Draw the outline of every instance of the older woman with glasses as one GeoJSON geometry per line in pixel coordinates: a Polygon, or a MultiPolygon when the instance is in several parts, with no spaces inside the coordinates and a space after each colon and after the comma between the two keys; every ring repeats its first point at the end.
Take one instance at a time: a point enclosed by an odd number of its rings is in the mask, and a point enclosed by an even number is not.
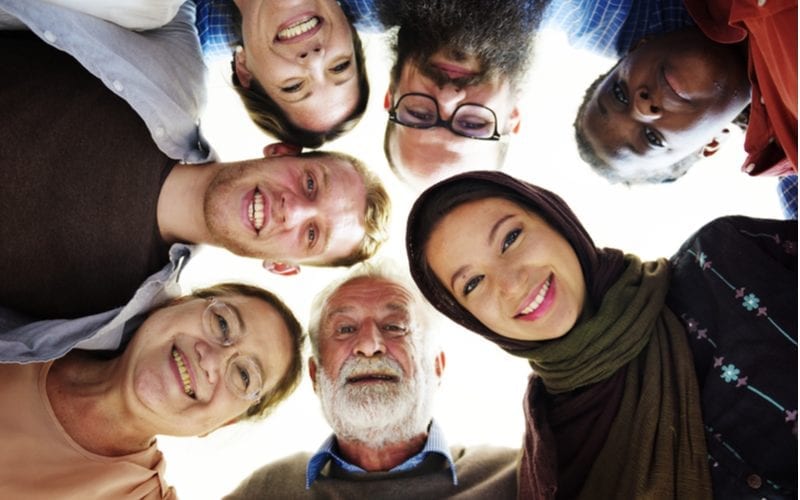
{"type": "MultiPolygon", "coordinates": [[[[0,395],[0,436],[4,445],[0,457],[0,495],[4,498],[175,498],[175,490],[164,483],[164,460],[156,445],[155,435],[199,436],[240,420],[263,417],[292,392],[300,379],[302,329],[290,310],[274,295],[262,289],[239,284],[223,284],[198,291],[150,310],[143,319],[131,318],[126,324],[137,324],[126,346],[113,351],[74,349],[52,361],[0,365],[3,383],[0,395]]],[[[70,321],[46,321],[51,336],[69,330],[70,321]]]]}

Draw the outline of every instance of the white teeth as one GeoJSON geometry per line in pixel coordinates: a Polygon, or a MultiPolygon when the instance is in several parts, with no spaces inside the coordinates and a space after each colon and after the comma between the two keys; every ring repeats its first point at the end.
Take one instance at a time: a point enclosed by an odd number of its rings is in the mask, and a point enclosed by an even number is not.
{"type": "Polygon", "coordinates": [[[175,347],[173,347],[172,352],[173,359],[175,360],[183,385],[184,391],[186,394],[193,398],[195,397],[195,393],[191,386],[191,378],[185,365],[182,357],[175,347]]]}
{"type": "Polygon", "coordinates": [[[311,17],[309,20],[299,22],[289,27],[278,32],[277,38],[280,40],[284,40],[296,37],[311,30],[319,24],[319,18],[315,17],[311,17]]]}
{"type": "Polygon", "coordinates": [[[264,197],[259,191],[255,191],[249,210],[250,220],[256,230],[259,231],[262,229],[264,222],[264,197]]]}
{"type": "Polygon", "coordinates": [[[533,301],[522,311],[521,311],[520,315],[526,315],[531,313],[537,309],[542,303],[548,291],[551,282],[551,278],[549,276],[548,278],[541,288],[539,292],[533,301]]]}

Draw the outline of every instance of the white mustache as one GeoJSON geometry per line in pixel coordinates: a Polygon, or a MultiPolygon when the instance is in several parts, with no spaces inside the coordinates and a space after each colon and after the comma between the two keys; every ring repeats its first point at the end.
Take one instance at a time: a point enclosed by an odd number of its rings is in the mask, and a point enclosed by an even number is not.
{"type": "Polygon", "coordinates": [[[350,379],[368,375],[381,375],[395,377],[401,380],[404,375],[403,369],[398,362],[390,358],[385,357],[375,358],[359,358],[356,357],[346,360],[339,372],[339,384],[343,385],[350,379]]]}

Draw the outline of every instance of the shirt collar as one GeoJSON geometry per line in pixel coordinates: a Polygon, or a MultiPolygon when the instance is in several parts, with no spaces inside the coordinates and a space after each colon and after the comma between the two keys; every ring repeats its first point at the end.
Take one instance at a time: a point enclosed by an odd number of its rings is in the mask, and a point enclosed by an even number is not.
{"type": "MultiPolygon", "coordinates": [[[[456,470],[447,442],[441,429],[435,420],[432,420],[428,431],[428,436],[422,450],[388,472],[398,472],[411,470],[416,467],[430,454],[438,454],[444,457],[449,465],[454,486],[458,484],[456,470]]],[[[368,473],[363,469],[350,463],[340,456],[335,435],[331,434],[323,443],[319,449],[310,459],[307,466],[306,481],[306,489],[310,488],[313,482],[317,480],[322,470],[329,461],[334,461],[336,465],[349,472],[360,473],[368,473]]]]}

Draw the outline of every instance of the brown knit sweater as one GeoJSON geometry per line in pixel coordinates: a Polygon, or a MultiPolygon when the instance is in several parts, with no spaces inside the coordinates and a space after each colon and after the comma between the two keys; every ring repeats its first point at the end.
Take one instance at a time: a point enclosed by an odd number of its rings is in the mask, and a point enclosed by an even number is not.
{"type": "Polygon", "coordinates": [[[441,455],[431,454],[417,467],[410,471],[400,472],[375,472],[358,474],[347,472],[329,462],[323,469],[319,478],[306,491],[305,484],[306,466],[312,454],[301,452],[264,466],[242,482],[236,490],[225,498],[230,499],[351,499],[368,500],[411,499],[415,500],[451,498],[464,500],[471,499],[488,499],[495,500],[512,499],[516,497],[516,479],[519,450],[483,446],[467,449],[456,445],[451,451],[458,478],[458,485],[454,485],[446,460],[441,455]]]}

